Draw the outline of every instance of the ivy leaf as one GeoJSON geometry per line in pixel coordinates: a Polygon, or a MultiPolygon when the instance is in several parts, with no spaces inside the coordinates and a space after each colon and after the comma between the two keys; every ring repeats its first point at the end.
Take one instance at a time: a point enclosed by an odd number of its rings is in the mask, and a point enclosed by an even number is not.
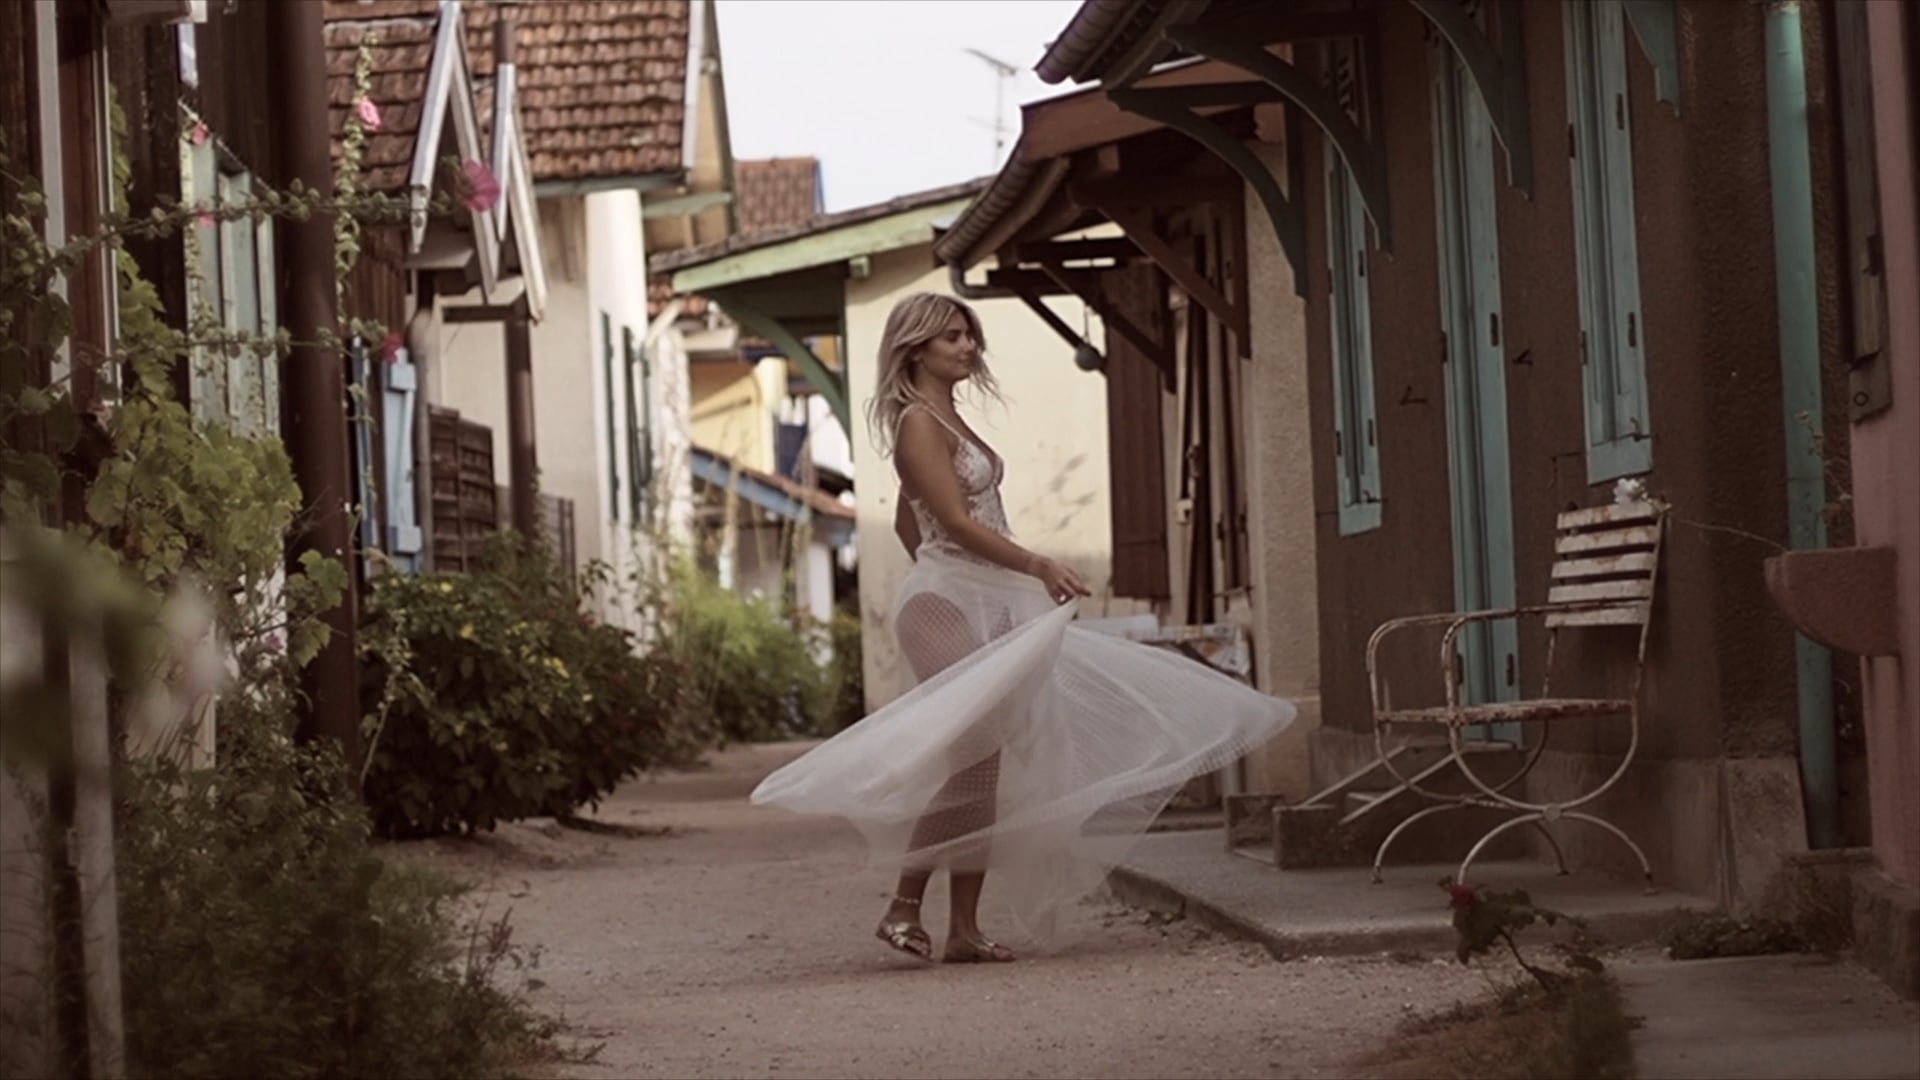
{"type": "Polygon", "coordinates": [[[42,455],[0,450],[0,474],[21,484],[30,496],[38,500],[50,501],[58,497],[60,489],[59,474],[52,460],[42,455]]]}
{"type": "Polygon", "coordinates": [[[46,414],[46,428],[48,437],[57,448],[64,450],[72,448],[79,440],[81,429],[78,411],[70,397],[63,396],[56,400],[46,414]]]}
{"type": "Polygon", "coordinates": [[[39,387],[25,386],[19,392],[17,400],[19,409],[24,415],[37,416],[47,413],[53,407],[53,398],[39,387]]]}

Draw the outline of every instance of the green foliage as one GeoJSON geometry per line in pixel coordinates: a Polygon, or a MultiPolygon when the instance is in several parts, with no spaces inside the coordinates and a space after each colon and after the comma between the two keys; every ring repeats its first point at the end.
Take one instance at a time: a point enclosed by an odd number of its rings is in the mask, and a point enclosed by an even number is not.
{"type": "Polygon", "coordinates": [[[134,762],[123,769],[117,841],[126,1040],[131,1075],[320,1077],[489,1075],[538,1051],[551,1030],[501,980],[532,959],[513,944],[504,921],[462,925],[459,887],[421,869],[384,860],[368,845],[369,820],[344,785],[343,768],[329,748],[298,748],[287,734],[285,692],[263,684],[222,704],[222,761],[218,769],[190,770],[171,754],[134,762]]]}
{"type": "Polygon", "coordinates": [[[832,655],[825,673],[827,696],[820,734],[832,735],[860,720],[865,714],[862,635],[862,624],[857,614],[836,609],[828,626],[832,655]]]}
{"type": "Polygon", "coordinates": [[[816,658],[811,633],[804,632],[769,599],[723,588],[716,580],[687,562],[672,569],[657,648],[681,672],[684,690],[681,700],[683,725],[722,743],[767,741],[812,736],[829,727],[829,708],[837,691],[816,658]]]}
{"type": "Polygon", "coordinates": [[[407,836],[490,829],[499,822],[535,816],[565,816],[611,792],[618,783],[649,767],[688,761],[703,743],[674,722],[678,688],[674,668],[657,655],[636,656],[632,634],[582,614],[580,597],[558,567],[539,552],[516,553],[500,544],[481,572],[458,576],[384,575],[373,588],[362,633],[370,744],[365,794],[383,834],[407,836]]]}

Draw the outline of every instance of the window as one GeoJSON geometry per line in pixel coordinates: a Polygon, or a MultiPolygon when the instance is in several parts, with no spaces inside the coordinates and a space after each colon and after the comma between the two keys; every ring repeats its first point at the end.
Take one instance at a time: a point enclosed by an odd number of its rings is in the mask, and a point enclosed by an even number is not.
{"type": "Polygon", "coordinates": [[[608,519],[616,522],[620,520],[620,481],[618,457],[616,391],[618,387],[612,325],[609,315],[604,310],[600,314],[600,334],[602,345],[605,394],[605,423],[606,471],[608,486],[608,519]]]}
{"type": "Polygon", "coordinates": [[[1645,336],[1640,301],[1634,209],[1630,103],[1628,94],[1623,6],[1618,0],[1597,0],[1591,3],[1564,6],[1569,128],[1584,389],[1588,480],[1594,484],[1651,469],[1652,441],[1645,373],[1645,336]]]}
{"type": "Polygon", "coordinates": [[[1335,428],[1335,453],[1339,530],[1344,536],[1379,528],[1382,516],[1381,483],[1376,431],[1365,211],[1357,186],[1342,160],[1327,146],[1326,191],[1335,428]]]}
{"type": "MultiPolygon", "coordinates": [[[[271,217],[256,222],[243,218],[196,225],[189,233],[191,307],[200,317],[213,320],[237,339],[261,339],[279,330],[274,269],[274,232],[271,217]]],[[[238,433],[254,437],[279,431],[279,358],[274,354],[240,344],[222,350],[205,348],[196,351],[191,396],[196,417],[221,421],[238,433]]],[[[210,207],[243,205],[255,197],[252,175],[209,139],[197,144],[187,141],[183,155],[183,185],[189,202],[210,207]]]]}
{"type": "Polygon", "coordinates": [[[631,328],[622,328],[626,381],[626,402],[628,442],[630,517],[635,523],[642,521],[647,502],[648,488],[652,481],[651,396],[650,362],[642,345],[637,342],[631,328]]]}

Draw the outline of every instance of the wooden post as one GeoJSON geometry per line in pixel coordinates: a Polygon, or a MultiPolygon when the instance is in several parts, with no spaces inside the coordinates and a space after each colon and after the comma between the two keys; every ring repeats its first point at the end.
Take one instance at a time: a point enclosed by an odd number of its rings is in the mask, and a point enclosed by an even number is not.
{"type": "MultiPolygon", "coordinates": [[[[340,350],[307,343],[295,346],[282,361],[282,434],[302,496],[302,526],[287,542],[288,565],[295,570],[309,551],[340,562],[348,569],[346,594],[323,618],[331,632],[327,644],[301,674],[306,705],[297,730],[302,738],[328,737],[338,742],[356,776],[361,757],[358,663],[356,641],[358,605],[347,507],[354,494],[349,461],[344,358],[340,350]]],[[[322,4],[282,3],[269,5],[268,46],[279,89],[272,134],[284,185],[297,181],[313,192],[332,188],[322,4]]],[[[338,327],[331,214],[315,213],[307,221],[280,221],[281,320],[295,342],[315,343],[338,327]]]]}
{"type": "Polygon", "coordinates": [[[507,369],[509,472],[511,487],[511,521],[514,529],[529,541],[537,535],[539,526],[533,384],[531,363],[530,317],[525,297],[515,303],[505,322],[507,369]]]}

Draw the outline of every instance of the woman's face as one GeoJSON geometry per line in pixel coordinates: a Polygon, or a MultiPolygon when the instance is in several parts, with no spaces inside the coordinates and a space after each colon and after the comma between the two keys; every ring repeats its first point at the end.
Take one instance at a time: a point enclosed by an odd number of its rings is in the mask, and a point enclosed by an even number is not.
{"type": "Polygon", "coordinates": [[[920,363],[930,375],[944,383],[956,384],[966,379],[976,370],[979,362],[979,345],[965,315],[955,310],[938,336],[921,345],[918,357],[920,363]]]}

